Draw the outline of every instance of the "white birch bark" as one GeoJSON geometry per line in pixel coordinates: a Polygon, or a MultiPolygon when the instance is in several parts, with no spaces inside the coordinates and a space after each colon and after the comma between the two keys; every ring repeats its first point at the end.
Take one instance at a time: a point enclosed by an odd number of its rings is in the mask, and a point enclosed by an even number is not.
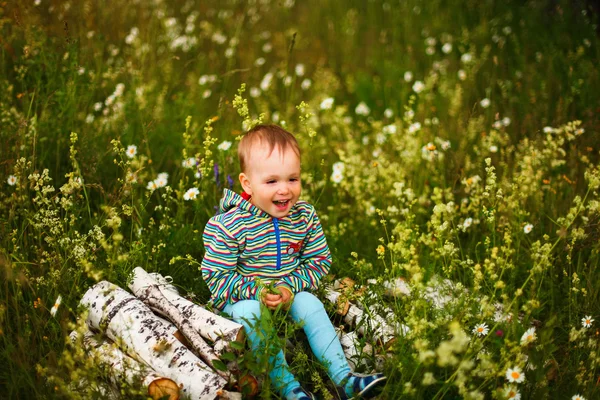
{"type": "MultiPolygon", "coordinates": [[[[156,274],[148,274],[145,270],[140,267],[136,267],[133,272],[133,277],[129,285],[129,287],[136,296],[140,297],[149,286],[158,286],[162,296],[178,310],[182,317],[190,323],[194,329],[204,338],[213,342],[214,353],[218,356],[226,352],[232,351],[230,344],[233,340],[240,342],[244,340],[244,331],[242,325],[223,317],[219,316],[192,302],[178,295],[176,291],[172,289],[163,287],[160,282],[162,277],[156,274]]],[[[164,311],[157,308],[150,304],[150,307],[159,313],[164,315],[164,311]]]]}
{"type": "Polygon", "coordinates": [[[357,332],[353,331],[345,333],[339,331],[338,334],[344,353],[349,364],[353,370],[358,366],[368,366],[366,354],[373,355],[374,348],[370,344],[366,344],[361,348],[357,332]]]}
{"type": "Polygon", "coordinates": [[[190,346],[194,349],[201,359],[214,369],[220,375],[227,379],[231,379],[231,374],[225,371],[220,371],[215,368],[214,362],[219,360],[219,358],[198,332],[194,328],[189,321],[178,308],[173,305],[161,290],[158,284],[146,271],[139,267],[134,269],[133,278],[129,286],[137,297],[149,306],[158,311],[165,316],[176,325],[189,342],[190,346]]]}
{"type": "Polygon", "coordinates": [[[137,360],[147,365],[162,376],[172,379],[180,385],[182,395],[195,400],[213,400],[225,386],[227,382],[224,378],[215,373],[187,348],[174,337],[172,326],[156,316],[152,312],[143,302],[119,287],[107,281],[102,281],[90,288],[82,298],[81,304],[89,310],[86,322],[90,328],[103,332],[127,354],[137,360]]]}
{"type": "Polygon", "coordinates": [[[143,387],[147,389],[149,396],[156,400],[166,395],[162,390],[158,393],[155,393],[161,388],[167,388],[169,396],[169,400],[178,400],[180,396],[178,386],[173,380],[161,376],[147,366],[138,362],[124,353],[113,343],[106,340],[97,341],[92,332],[87,329],[80,338],[77,331],[71,332],[70,337],[74,344],[82,343],[87,353],[92,356],[95,360],[106,372],[111,383],[116,387],[120,387],[123,382],[135,387],[139,384],[143,387]]]}

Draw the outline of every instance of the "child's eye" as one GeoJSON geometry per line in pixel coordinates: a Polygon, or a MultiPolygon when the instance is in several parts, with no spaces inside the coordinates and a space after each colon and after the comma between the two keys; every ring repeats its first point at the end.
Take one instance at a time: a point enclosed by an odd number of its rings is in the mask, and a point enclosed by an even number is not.
{"type": "Polygon", "coordinates": [[[296,182],[300,180],[297,178],[292,178],[291,177],[290,182],[296,182]]]}
{"type": "Polygon", "coordinates": [[[270,184],[272,184],[276,182],[275,180],[269,180],[265,183],[270,184]]]}

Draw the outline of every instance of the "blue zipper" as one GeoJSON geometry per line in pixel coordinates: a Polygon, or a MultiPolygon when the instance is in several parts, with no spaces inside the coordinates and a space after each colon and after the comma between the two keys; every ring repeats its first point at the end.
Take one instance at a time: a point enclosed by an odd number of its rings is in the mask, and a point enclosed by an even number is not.
{"type": "Polygon", "coordinates": [[[280,237],[280,233],[279,229],[278,220],[277,218],[273,218],[273,222],[275,230],[276,237],[277,253],[277,265],[276,263],[277,270],[280,270],[281,266],[281,252],[280,237]]]}

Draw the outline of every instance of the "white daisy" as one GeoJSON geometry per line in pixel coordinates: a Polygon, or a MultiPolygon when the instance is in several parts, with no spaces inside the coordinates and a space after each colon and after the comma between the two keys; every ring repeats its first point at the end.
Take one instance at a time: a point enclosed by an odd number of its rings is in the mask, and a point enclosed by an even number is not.
{"type": "Polygon", "coordinates": [[[320,109],[324,110],[328,110],[332,108],[334,102],[334,98],[329,97],[325,99],[320,103],[320,109]]]}
{"type": "Polygon", "coordinates": [[[489,147],[489,151],[492,153],[497,153],[498,151],[498,146],[494,145],[492,145],[489,147]]]}
{"type": "Polygon", "coordinates": [[[312,81],[309,79],[307,78],[303,80],[301,84],[301,88],[304,90],[308,90],[311,86],[312,85],[312,81]]]}
{"type": "Polygon", "coordinates": [[[514,383],[521,383],[525,380],[525,376],[521,369],[517,366],[513,367],[515,368],[508,368],[506,373],[506,377],[509,382],[514,383]]]}
{"type": "Polygon", "coordinates": [[[475,326],[472,331],[475,334],[481,337],[486,335],[489,333],[489,329],[486,323],[482,323],[475,326]]]}
{"type": "Polygon", "coordinates": [[[11,186],[17,185],[18,179],[17,177],[13,175],[9,175],[8,180],[7,178],[7,183],[11,186]]]}
{"type": "Polygon", "coordinates": [[[332,166],[334,172],[338,172],[343,173],[345,169],[345,163],[340,161],[333,164],[333,168],[332,166]]]}
{"type": "Polygon", "coordinates": [[[422,92],[425,87],[424,83],[421,81],[415,81],[415,82],[412,87],[412,88],[415,93],[419,93],[422,92]]]}
{"type": "Polygon", "coordinates": [[[126,152],[126,156],[129,158],[133,158],[136,156],[137,152],[137,146],[133,145],[129,145],[127,148],[126,152]]]}
{"type": "Polygon", "coordinates": [[[297,76],[303,76],[305,73],[305,68],[303,64],[297,64],[295,68],[295,72],[297,76]]]}
{"type": "Polygon", "coordinates": [[[442,50],[445,54],[449,54],[452,50],[452,44],[450,43],[446,43],[442,46],[442,50]]]}
{"type": "Polygon", "coordinates": [[[199,193],[199,189],[195,188],[191,188],[186,191],[187,192],[183,195],[183,199],[186,200],[195,200],[199,193]]]}
{"type": "Polygon", "coordinates": [[[524,233],[527,234],[531,232],[533,228],[533,225],[531,224],[526,224],[523,229],[524,233]]]}
{"type": "Polygon", "coordinates": [[[464,63],[470,63],[472,60],[472,55],[470,53],[466,53],[461,56],[461,61],[464,63]]]}
{"type": "Polygon", "coordinates": [[[158,188],[155,182],[156,181],[149,181],[146,187],[147,190],[153,191],[157,189],[158,188]]]}
{"type": "Polygon", "coordinates": [[[510,385],[504,388],[504,395],[507,400],[519,400],[521,399],[521,395],[517,389],[514,385],[510,385]]]}
{"type": "Polygon", "coordinates": [[[389,108],[388,108],[384,110],[384,117],[388,118],[388,119],[393,117],[394,113],[392,112],[394,111],[389,108]]]}
{"type": "Polygon", "coordinates": [[[531,343],[536,340],[537,336],[536,335],[535,327],[531,327],[523,334],[520,341],[521,345],[525,345],[531,343]]]}
{"type": "Polygon", "coordinates": [[[336,183],[336,184],[340,183],[343,179],[343,173],[340,171],[333,171],[331,178],[332,182],[336,183]]]}
{"type": "Polygon", "coordinates": [[[467,75],[465,71],[461,69],[459,71],[458,69],[457,75],[459,79],[459,80],[464,81],[466,79],[467,75]]]}
{"type": "Polygon", "coordinates": [[[191,157],[187,159],[182,161],[182,167],[187,168],[192,168],[196,165],[196,161],[195,157],[191,157]]]}
{"type": "Polygon", "coordinates": [[[572,399],[573,400],[587,400],[584,397],[578,394],[577,394],[573,396],[572,399]]]}
{"type": "Polygon", "coordinates": [[[216,147],[221,151],[225,151],[229,150],[232,144],[232,142],[228,141],[224,141],[216,147]]]}
{"type": "Polygon", "coordinates": [[[370,109],[365,102],[360,102],[355,109],[355,112],[356,114],[365,116],[369,115],[371,110],[370,109]]]}
{"type": "Polygon", "coordinates": [[[56,300],[53,306],[50,311],[51,315],[54,317],[62,301],[62,297],[63,296],[59,295],[56,300]]]}
{"type": "Polygon", "coordinates": [[[413,73],[410,71],[406,71],[404,74],[404,80],[407,82],[411,82],[413,78],[413,73]]]}
{"type": "Polygon", "coordinates": [[[582,318],[582,326],[585,328],[590,328],[592,324],[594,321],[591,316],[584,316],[586,317],[582,318]]]}
{"type": "Polygon", "coordinates": [[[473,221],[474,220],[470,217],[468,217],[468,219],[467,217],[463,223],[463,226],[465,229],[471,226],[473,221]]]}
{"type": "Polygon", "coordinates": [[[480,101],[481,108],[487,108],[489,107],[491,103],[489,99],[487,98],[485,98],[480,101]]]}

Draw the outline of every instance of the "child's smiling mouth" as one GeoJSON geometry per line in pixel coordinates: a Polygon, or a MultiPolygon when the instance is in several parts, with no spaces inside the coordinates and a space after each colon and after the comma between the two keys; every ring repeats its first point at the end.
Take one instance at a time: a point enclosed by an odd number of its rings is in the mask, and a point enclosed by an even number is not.
{"type": "Polygon", "coordinates": [[[272,202],[278,207],[281,208],[285,208],[288,204],[291,201],[289,200],[276,200],[272,202]]]}

